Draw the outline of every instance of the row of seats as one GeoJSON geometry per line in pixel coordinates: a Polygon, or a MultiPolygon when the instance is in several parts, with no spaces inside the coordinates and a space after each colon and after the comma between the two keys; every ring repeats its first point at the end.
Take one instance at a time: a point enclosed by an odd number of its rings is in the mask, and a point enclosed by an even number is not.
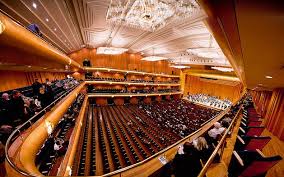
{"type": "MultiPolygon", "coordinates": [[[[73,175],[77,175],[81,176],[85,175],[102,175],[141,161],[149,157],[182,138],[180,135],[171,129],[167,129],[157,126],[155,126],[157,117],[151,117],[144,111],[143,106],[146,110],[147,105],[130,105],[128,106],[111,106],[97,107],[93,106],[92,111],[89,111],[89,116],[93,119],[87,119],[87,121],[80,154],[80,164],[73,175]],[[93,138],[87,138],[90,133],[93,138]]],[[[163,112],[168,109],[168,104],[172,107],[184,107],[184,109],[177,109],[176,112],[181,112],[177,115],[185,114],[181,111],[195,112],[202,113],[204,120],[199,122],[200,117],[193,114],[187,118],[199,123],[192,125],[197,127],[188,132],[189,133],[199,128],[203,122],[211,118],[220,112],[200,107],[185,101],[175,100],[161,103],[153,103],[151,107],[160,111],[163,112]],[[163,110],[162,107],[166,107],[163,110]],[[205,110],[211,110],[208,112],[205,110]],[[210,114],[214,112],[214,115],[210,114]]],[[[179,120],[179,115],[175,117],[179,120]]],[[[171,119],[171,117],[167,117],[166,119],[171,119]]],[[[163,114],[165,117],[167,114],[163,114]]]]}
{"type": "Polygon", "coordinates": [[[88,91],[91,93],[139,93],[137,94],[142,93],[164,93],[175,92],[179,92],[179,90],[177,89],[160,89],[156,91],[155,91],[152,89],[138,89],[127,91],[123,89],[107,88],[102,89],[98,88],[100,89],[93,89],[88,91]]]}
{"type": "Polygon", "coordinates": [[[278,155],[269,157],[265,156],[261,151],[272,138],[268,136],[261,136],[262,133],[265,127],[261,126],[262,122],[261,116],[257,113],[253,105],[251,98],[246,104],[244,108],[243,116],[240,128],[237,137],[237,141],[235,145],[232,158],[229,167],[229,176],[235,177],[236,176],[265,176],[268,170],[280,161],[282,157],[278,155]]]}
{"type": "Polygon", "coordinates": [[[151,83],[168,84],[172,84],[177,83],[180,81],[178,80],[165,81],[149,80],[137,79],[133,79],[117,78],[103,77],[87,76],[86,75],[86,80],[103,81],[121,82],[126,82],[143,83],[151,83]]]}

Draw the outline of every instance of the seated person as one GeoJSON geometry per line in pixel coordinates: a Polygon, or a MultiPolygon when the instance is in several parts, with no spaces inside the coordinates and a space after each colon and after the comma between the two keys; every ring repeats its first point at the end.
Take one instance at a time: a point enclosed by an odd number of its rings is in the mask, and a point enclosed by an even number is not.
{"type": "Polygon", "coordinates": [[[197,139],[193,140],[193,146],[194,146],[199,157],[202,161],[205,164],[208,159],[212,153],[213,151],[212,146],[209,146],[207,143],[206,139],[203,137],[198,137],[197,139]]]}
{"type": "Polygon", "coordinates": [[[225,130],[225,128],[221,126],[222,125],[218,122],[215,122],[214,124],[214,128],[212,128],[212,129],[208,131],[208,134],[211,138],[216,139],[217,139],[217,136],[222,134],[225,130]]]}
{"type": "Polygon", "coordinates": [[[221,124],[223,127],[228,128],[230,125],[232,121],[233,120],[229,117],[224,117],[226,118],[222,119],[221,124]]]}
{"type": "Polygon", "coordinates": [[[182,146],[180,146],[176,155],[174,159],[173,160],[173,171],[175,175],[175,177],[197,177],[200,172],[202,168],[201,165],[199,158],[194,152],[195,152],[194,146],[191,143],[187,142],[182,146]]]}

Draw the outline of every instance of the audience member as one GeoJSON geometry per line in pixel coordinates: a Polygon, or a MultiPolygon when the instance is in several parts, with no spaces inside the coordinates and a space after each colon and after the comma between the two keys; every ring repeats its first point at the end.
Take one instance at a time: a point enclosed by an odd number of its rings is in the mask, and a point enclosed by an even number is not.
{"type": "Polygon", "coordinates": [[[199,157],[202,161],[203,163],[207,163],[206,162],[210,156],[213,151],[213,150],[207,143],[206,139],[203,137],[198,137],[197,139],[193,141],[193,144],[196,150],[195,152],[197,153],[199,157]]]}
{"type": "Polygon", "coordinates": [[[187,142],[183,144],[185,145],[179,147],[178,152],[175,156],[173,160],[173,170],[175,177],[197,177],[202,168],[199,158],[194,152],[195,152],[194,147],[191,143],[187,142]]]}
{"type": "Polygon", "coordinates": [[[212,128],[212,129],[208,131],[208,135],[215,140],[217,139],[218,135],[221,135],[225,130],[225,128],[221,126],[222,125],[218,122],[215,122],[214,124],[214,128],[212,128]]]}
{"type": "Polygon", "coordinates": [[[40,89],[42,86],[42,85],[39,81],[38,83],[38,79],[35,79],[35,81],[32,85],[33,93],[35,95],[39,95],[40,89]]]}
{"type": "Polygon", "coordinates": [[[11,112],[11,101],[10,101],[8,93],[4,93],[3,92],[2,97],[0,101],[0,125],[5,125],[3,124],[12,125],[11,115],[10,110],[11,112]]]}
{"type": "Polygon", "coordinates": [[[13,122],[17,122],[17,123],[22,121],[25,117],[26,113],[27,115],[27,110],[25,108],[25,104],[21,94],[18,90],[14,90],[12,93],[11,104],[11,108],[13,108],[13,111],[11,111],[11,115],[13,122]]]}

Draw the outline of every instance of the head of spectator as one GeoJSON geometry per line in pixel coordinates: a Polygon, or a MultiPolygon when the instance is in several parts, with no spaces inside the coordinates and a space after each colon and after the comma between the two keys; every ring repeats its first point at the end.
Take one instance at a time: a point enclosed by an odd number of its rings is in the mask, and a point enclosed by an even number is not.
{"type": "Polygon", "coordinates": [[[223,133],[225,129],[224,126],[223,128],[219,122],[215,122],[214,124],[214,128],[212,128],[209,132],[208,130],[208,135],[214,139],[216,139],[218,136],[219,135],[223,133]]]}
{"type": "Polygon", "coordinates": [[[3,93],[2,95],[2,99],[6,101],[10,100],[9,99],[9,94],[7,93],[3,93]]]}
{"type": "Polygon", "coordinates": [[[214,124],[214,128],[217,129],[221,128],[221,124],[219,122],[215,122],[214,124]]]}
{"type": "Polygon", "coordinates": [[[17,98],[21,97],[21,95],[20,91],[16,90],[13,90],[12,93],[12,97],[13,99],[17,99],[17,98]]]}
{"type": "Polygon", "coordinates": [[[201,137],[197,138],[197,139],[193,144],[195,148],[199,151],[202,151],[204,149],[208,149],[208,145],[206,139],[204,137],[201,137]]]}
{"type": "Polygon", "coordinates": [[[51,86],[51,83],[48,78],[46,78],[46,82],[45,82],[47,86],[51,86]]]}
{"type": "Polygon", "coordinates": [[[183,146],[184,155],[185,154],[192,154],[194,151],[194,146],[189,142],[185,142],[183,146]]]}

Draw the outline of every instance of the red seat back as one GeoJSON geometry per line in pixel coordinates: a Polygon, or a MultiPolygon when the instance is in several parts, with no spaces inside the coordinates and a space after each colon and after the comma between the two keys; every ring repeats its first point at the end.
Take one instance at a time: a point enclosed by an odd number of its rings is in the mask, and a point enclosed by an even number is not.
{"type": "Polygon", "coordinates": [[[264,127],[250,127],[247,133],[246,132],[246,136],[260,136],[264,129],[264,127]]]}
{"type": "Polygon", "coordinates": [[[267,161],[255,161],[244,170],[239,177],[248,177],[259,176],[266,173],[267,171],[277,163],[281,160],[279,159],[275,160],[267,161]]]}
{"type": "Polygon", "coordinates": [[[264,138],[252,138],[247,145],[246,144],[245,150],[253,150],[260,149],[260,150],[264,148],[265,145],[269,142],[271,138],[270,137],[266,137],[264,138]]]}
{"type": "Polygon", "coordinates": [[[262,121],[249,121],[248,125],[249,127],[252,126],[260,126],[262,123],[262,121]]]}

